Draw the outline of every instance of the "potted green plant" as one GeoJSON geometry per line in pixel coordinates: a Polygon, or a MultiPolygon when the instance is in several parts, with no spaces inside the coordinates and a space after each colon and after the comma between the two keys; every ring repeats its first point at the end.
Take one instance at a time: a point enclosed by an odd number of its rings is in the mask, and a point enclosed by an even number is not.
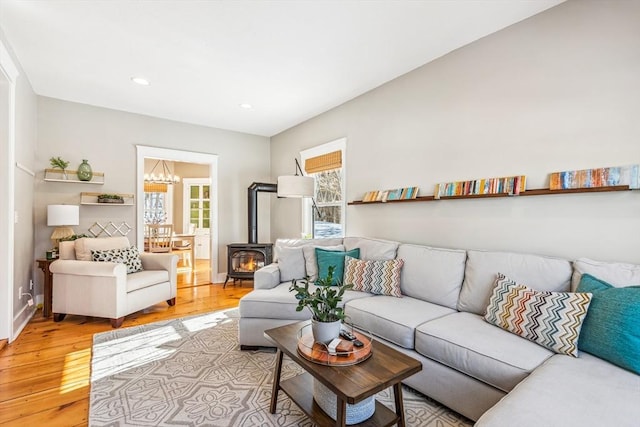
{"type": "Polygon", "coordinates": [[[124,200],[122,196],[115,194],[98,194],[97,199],[98,203],[114,203],[123,204],[124,200]]]}
{"type": "Polygon", "coordinates": [[[345,317],[344,309],[339,305],[346,290],[353,287],[349,284],[343,284],[339,279],[337,285],[332,285],[335,266],[329,266],[327,276],[323,278],[319,277],[314,283],[315,287],[315,291],[310,291],[308,278],[297,280],[293,280],[289,290],[297,292],[295,296],[298,301],[298,305],[295,311],[301,311],[306,307],[312,312],[312,330],[315,341],[327,344],[339,336],[341,324],[345,317]]]}
{"type": "Polygon", "coordinates": [[[57,168],[61,169],[65,180],[66,179],[68,178],[67,175],[66,168],[68,167],[69,163],[69,162],[64,160],[60,157],[51,157],[50,160],[50,164],[54,169],[57,168]]]}

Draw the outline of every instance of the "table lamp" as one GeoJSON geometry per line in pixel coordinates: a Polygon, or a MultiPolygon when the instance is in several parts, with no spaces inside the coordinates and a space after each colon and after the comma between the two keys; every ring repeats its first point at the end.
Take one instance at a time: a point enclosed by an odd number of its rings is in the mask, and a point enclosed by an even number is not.
{"type": "Polygon", "coordinates": [[[71,236],[75,234],[73,228],[70,226],[79,225],[79,205],[47,205],[47,225],[50,226],[56,227],[51,235],[51,239],[56,247],[60,239],[71,236]]]}

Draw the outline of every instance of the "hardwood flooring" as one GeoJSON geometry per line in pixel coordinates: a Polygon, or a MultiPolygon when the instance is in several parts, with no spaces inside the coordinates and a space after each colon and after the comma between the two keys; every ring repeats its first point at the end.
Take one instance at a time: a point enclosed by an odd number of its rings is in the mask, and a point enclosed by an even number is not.
{"type": "MultiPolygon", "coordinates": [[[[50,318],[44,319],[40,310],[15,341],[0,351],[0,426],[86,426],[88,419],[90,368],[93,334],[112,330],[108,319],[68,315],[62,322],[56,323],[50,318]]],[[[178,273],[177,304],[171,308],[165,303],[158,304],[136,313],[126,316],[122,328],[222,309],[236,307],[240,298],[253,289],[250,281],[223,289],[223,284],[202,284],[205,273],[198,267],[196,273],[178,273]]]]}

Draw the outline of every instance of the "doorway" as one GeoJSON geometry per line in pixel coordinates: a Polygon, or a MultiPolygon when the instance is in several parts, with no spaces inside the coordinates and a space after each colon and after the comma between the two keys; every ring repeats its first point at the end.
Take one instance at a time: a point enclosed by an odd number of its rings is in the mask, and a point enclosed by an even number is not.
{"type": "MultiPolygon", "coordinates": [[[[210,214],[207,231],[208,235],[206,252],[209,256],[207,260],[200,260],[200,266],[204,262],[208,262],[208,268],[210,272],[211,283],[218,277],[218,208],[218,194],[217,181],[218,155],[137,145],[137,151],[137,237],[138,247],[142,251],[144,247],[145,205],[144,177],[145,169],[145,159],[163,160],[167,162],[178,162],[186,164],[192,164],[199,167],[206,166],[205,170],[208,175],[210,190],[209,208],[210,214]]],[[[182,201],[180,200],[178,209],[174,204],[172,208],[172,222],[178,221],[179,225],[185,227],[182,218],[182,201]]],[[[195,256],[195,249],[194,247],[193,267],[196,268],[198,261],[195,256]]],[[[187,224],[187,230],[180,230],[188,235],[190,231],[187,224]]],[[[193,276],[193,284],[197,280],[193,276]]]]}
{"type": "Polygon", "coordinates": [[[13,324],[14,304],[14,243],[15,199],[15,102],[16,80],[19,73],[1,40],[0,42],[0,158],[5,159],[0,166],[0,189],[3,193],[7,202],[0,211],[0,341],[7,339],[10,343],[15,337],[13,324]]]}

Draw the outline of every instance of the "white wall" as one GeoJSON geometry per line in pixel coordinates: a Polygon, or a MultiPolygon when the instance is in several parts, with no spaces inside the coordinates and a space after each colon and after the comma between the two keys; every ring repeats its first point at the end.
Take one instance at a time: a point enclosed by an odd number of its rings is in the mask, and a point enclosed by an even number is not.
{"type": "MultiPolygon", "coordinates": [[[[4,279],[8,274],[8,269],[3,269],[0,287],[0,298],[6,298],[9,294],[11,298],[7,305],[1,304],[3,318],[8,315],[7,310],[12,309],[12,324],[7,328],[1,328],[0,338],[7,338],[4,329],[11,329],[15,337],[34,313],[36,306],[28,307],[26,297],[18,298],[18,290],[21,286],[26,293],[29,289],[29,282],[34,276],[34,263],[33,252],[34,244],[33,221],[33,210],[34,178],[29,172],[34,170],[37,114],[36,105],[36,96],[28,80],[2,31],[0,29],[0,41],[8,51],[11,61],[18,69],[18,76],[15,83],[15,144],[9,148],[10,141],[6,138],[9,124],[0,119],[0,131],[5,134],[1,139],[0,156],[2,160],[3,170],[0,174],[3,196],[1,220],[2,236],[6,237],[3,230],[13,229],[13,240],[8,239],[0,242],[2,259],[12,259],[12,283],[5,283],[4,279]],[[19,220],[14,224],[14,215],[8,211],[8,197],[13,197],[13,209],[19,220]],[[5,184],[12,184],[12,188],[5,187],[5,184]],[[13,151],[13,158],[8,154],[13,151]],[[6,160],[13,160],[12,165],[6,160]],[[11,293],[7,287],[11,287],[11,293]]],[[[7,87],[3,87],[2,103],[7,101],[7,87]]],[[[6,117],[8,105],[3,105],[2,112],[6,117]]]]}
{"type": "MultiPolygon", "coordinates": [[[[43,255],[50,245],[51,228],[46,226],[46,205],[56,203],[79,204],[80,192],[135,193],[136,163],[136,145],[142,145],[214,154],[219,155],[219,254],[218,267],[220,272],[226,271],[226,244],[247,241],[247,187],[254,181],[269,180],[269,138],[166,120],[44,97],[38,97],[38,150],[36,156],[37,179],[34,208],[36,228],[36,255],[43,255]],[[44,182],[43,170],[48,167],[51,156],[60,156],[71,162],[70,169],[76,169],[82,159],[87,159],[95,172],[105,172],[105,185],[44,182]]],[[[80,206],[80,225],[75,228],[76,233],[85,232],[94,222],[125,221],[134,228],[128,236],[132,244],[136,243],[135,208],[130,206],[105,207],[99,206],[80,206]]],[[[260,211],[261,228],[259,233],[265,241],[270,237],[268,203],[260,211]]]]}
{"type": "MultiPolygon", "coordinates": [[[[422,195],[431,195],[437,182],[526,174],[529,188],[548,187],[548,174],[554,171],[640,163],[640,8],[640,1],[570,1],[453,52],[372,91],[272,138],[272,177],[292,173],[292,162],[301,150],[342,137],[347,137],[347,200],[360,199],[366,191],[419,185],[422,195]]],[[[359,206],[347,208],[347,235],[363,235],[447,247],[482,248],[550,254],[570,258],[585,257],[640,263],[640,191],[631,192],[359,206]]],[[[273,200],[271,238],[300,236],[300,201],[273,200]]]]}

